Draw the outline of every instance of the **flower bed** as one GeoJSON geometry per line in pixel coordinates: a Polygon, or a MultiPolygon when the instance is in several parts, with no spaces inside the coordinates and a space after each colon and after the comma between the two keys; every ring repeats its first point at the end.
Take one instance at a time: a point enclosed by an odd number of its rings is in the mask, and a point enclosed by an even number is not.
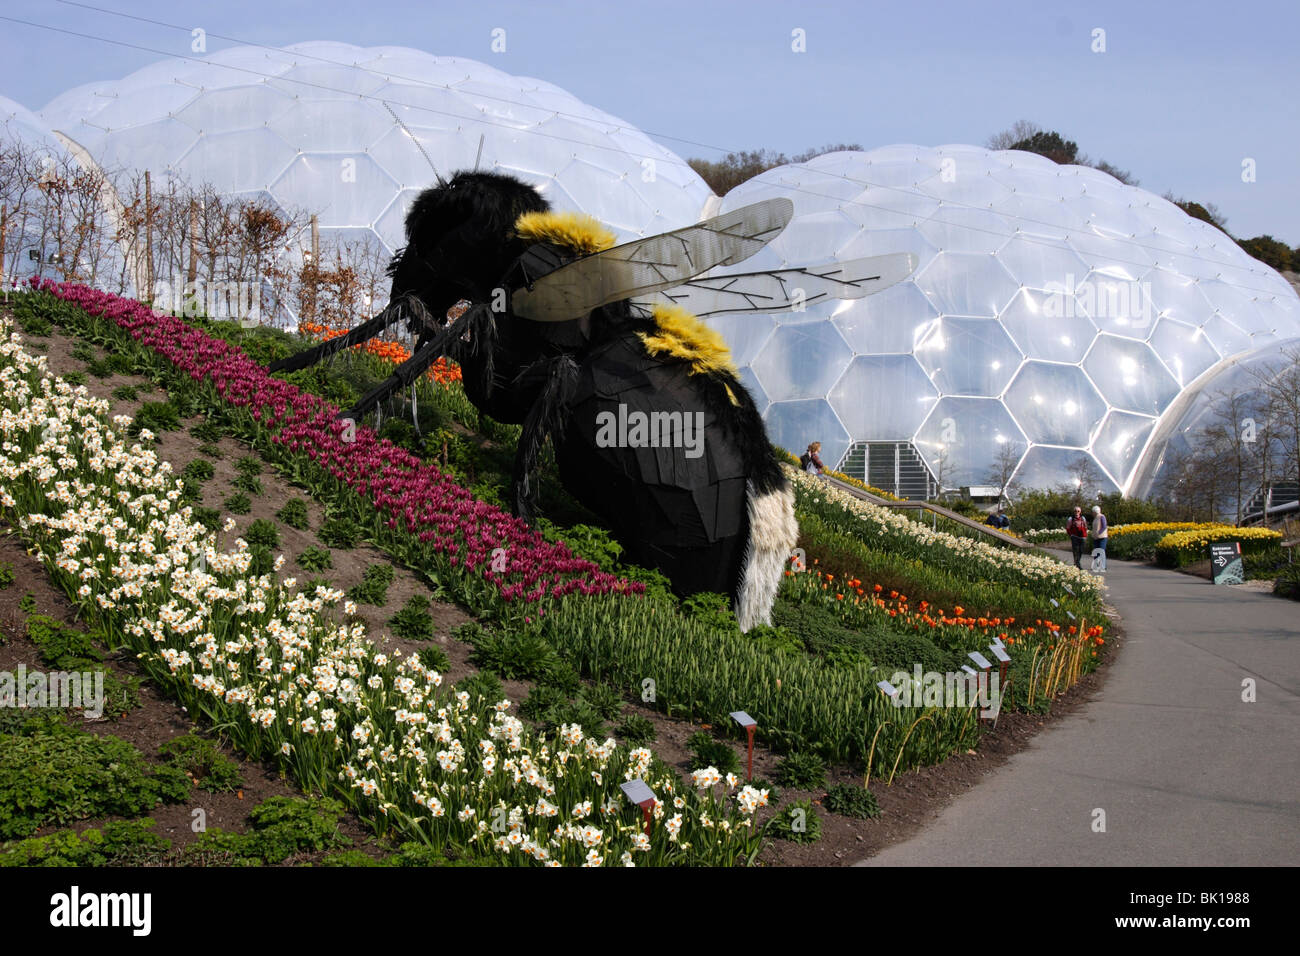
{"type": "Polygon", "coordinates": [[[179,503],[183,486],[170,467],[139,443],[129,447],[105,420],[108,404],[47,375],[44,357],[32,358],[0,322],[0,506],[33,543],[51,577],[115,646],[131,646],[145,670],[191,710],[220,725],[250,757],[277,759],[305,789],[336,793],[379,830],[437,845],[475,847],[513,864],[728,864],[753,857],[762,836],[753,819],[766,794],[706,770],[696,773],[697,792],[680,792],[671,772],[644,749],[628,750],[586,737],[579,726],[565,726],[554,740],[535,737],[509,712],[510,702],[471,701],[468,693],[450,694],[417,657],[390,660],[368,641],[363,626],[337,622],[329,611],[343,595],[320,586],[310,595],[294,591],[296,582],[249,575],[250,553],[242,538],[226,551],[179,503]],[[659,796],[648,838],[639,812],[626,803],[617,784],[637,776],[647,780],[659,796]]]}
{"type": "Polygon", "coordinates": [[[799,507],[817,515],[838,531],[849,534],[877,548],[886,549],[904,559],[919,560],[937,568],[958,570],[966,575],[1019,587],[1049,588],[1054,596],[1068,587],[1084,600],[1097,601],[1103,585],[1095,576],[1042,555],[1017,553],[979,541],[929,529],[882,507],[868,503],[824,484],[814,477],[787,469],[795,488],[799,507]]]}
{"type": "Polygon", "coordinates": [[[1228,525],[1219,525],[1169,533],[1161,538],[1155,549],[1155,558],[1159,564],[1169,567],[1182,567],[1210,557],[1209,546],[1212,542],[1232,541],[1240,542],[1243,555],[1261,553],[1279,548],[1282,540],[1282,533],[1270,529],[1237,527],[1228,525]]]}
{"type": "MultiPolygon", "coordinates": [[[[363,343],[352,346],[352,350],[375,356],[392,365],[399,365],[411,358],[412,352],[403,345],[399,343],[373,338],[363,343]]],[[[459,366],[445,358],[438,358],[424,374],[424,378],[444,386],[462,380],[462,374],[459,366]]],[[[351,330],[343,328],[333,328],[310,322],[301,322],[298,327],[299,333],[323,341],[346,335],[351,330]]]]}
{"type": "Polygon", "coordinates": [[[140,303],[77,285],[45,282],[37,286],[92,316],[107,318],[197,382],[210,383],[221,400],[237,408],[249,408],[253,420],[268,432],[271,441],[290,451],[303,453],[331,476],[388,515],[388,528],[401,528],[442,558],[451,572],[490,583],[505,601],[530,601],[572,593],[641,593],[643,586],[600,571],[593,563],[573,556],[563,544],[548,542],[516,517],[476,499],[436,469],[361,426],[350,426],[336,418],[339,409],[287,383],[273,378],[239,350],[213,338],[170,315],[155,313],[140,303]],[[505,571],[494,571],[494,555],[504,558],[505,571]]]}

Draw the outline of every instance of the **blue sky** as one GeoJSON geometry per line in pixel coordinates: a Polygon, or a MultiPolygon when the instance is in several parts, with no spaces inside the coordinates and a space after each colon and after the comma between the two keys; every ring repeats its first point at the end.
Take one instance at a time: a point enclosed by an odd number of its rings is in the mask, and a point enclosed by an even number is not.
{"type": "Polygon", "coordinates": [[[69,87],[130,72],[170,54],[190,54],[190,27],[207,30],[209,52],[234,44],[212,33],[275,46],[318,38],[367,45],[407,45],[436,54],[476,58],[511,73],[540,77],[643,129],[681,155],[718,158],[728,150],[767,148],[792,153],[830,142],[857,142],[868,148],[895,143],[981,143],[1022,117],[1061,132],[1087,154],[1131,171],[1145,188],[1217,205],[1235,236],[1266,234],[1300,246],[1300,76],[1294,47],[1300,35],[1300,3],[1269,0],[1246,5],[1178,0],[1079,3],[934,0],[928,3],[665,0],[661,2],[472,2],[382,3],[149,0],[91,0],[88,5],[35,0],[0,14],[0,93],[36,110],[69,87]],[[89,9],[123,12],[184,27],[176,30],[89,9]],[[491,51],[493,29],[505,29],[506,52],[491,51]],[[1256,181],[1242,182],[1242,162],[1255,160],[1256,181]],[[1105,30],[1105,52],[1093,52],[1093,30],[1105,30]],[[792,51],[794,30],[804,31],[806,51],[792,51]],[[14,19],[44,24],[82,36],[15,23],[14,19]]]}

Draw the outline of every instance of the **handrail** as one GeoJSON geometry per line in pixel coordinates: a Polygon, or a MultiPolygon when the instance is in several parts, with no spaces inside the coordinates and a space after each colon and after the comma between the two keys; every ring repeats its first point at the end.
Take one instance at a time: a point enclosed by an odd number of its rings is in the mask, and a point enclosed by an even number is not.
{"type": "Polygon", "coordinates": [[[955,521],[965,526],[1001,541],[1022,548],[1041,550],[1035,545],[943,507],[920,501],[892,501],[866,491],[829,475],[822,474],[820,478],[840,490],[879,506],[899,510],[918,510],[927,511],[955,521]]]}

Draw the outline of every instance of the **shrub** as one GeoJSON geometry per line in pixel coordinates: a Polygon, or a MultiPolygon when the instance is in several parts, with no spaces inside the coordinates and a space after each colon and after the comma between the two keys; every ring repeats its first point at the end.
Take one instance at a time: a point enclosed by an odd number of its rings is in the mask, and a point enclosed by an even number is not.
{"type": "Polygon", "coordinates": [[[66,824],[81,819],[110,815],[135,816],[153,808],[160,802],[179,802],[189,793],[189,782],[182,771],[166,766],[150,768],[140,751],[120,738],[69,730],[56,733],[41,732],[27,736],[6,736],[0,739],[0,840],[28,836],[43,826],[66,824]]]}
{"type": "Polygon", "coordinates": [[[237,460],[235,466],[238,473],[245,476],[252,477],[256,477],[262,473],[262,462],[258,457],[251,455],[246,455],[237,460]]]}
{"type": "Polygon", "coordinates": [[[216,828],[207,831],[183,853],[188,862],[209,865],[230,865],[243,866],[281,863],[296,853],[315,852],[345,845],[350,842],[337,831],[344,809],[343,804],[328,798],[271,797],[250,812],[250,831],[244,834],[227,833],[216,828]]]}
{"type": "Polygon", "coordinates": [[[86,374],[83,372],[74,371],[65,374],[61,377],[69,386],[77,387],[86,385],[88,381],[86,374]]]}
{"type": "Polygon", "coordinates": [[[60,831],[44,836],[28,838],[0,849],[0,867],[11,866],[71,867],[136,866],[156,860],[171,847],[170,841],[151,832],[156,823],[151,817],[137,820],[110,821],[98,829],[87,829],[79,834],[69,830],[60,831]]]}
{"type": "Polygon", "coordinates": [[[739,627],[730,608],[728,596],[720,594],[704,592],[692,595],[681,602],[681,607],[684,612],[707,626],[726,631],[738,631],[739,627]]]}
{"type": "Polygon", "coordinates": [[[255,519],[243,536],[251,547],[262,547],[270,549],[279,547],[280,541],[280,534],[274,523],[266,519],[255,519]]]}
{"type": "Polygon", "coordinates": [[[708,732],[701,730],[692,735],[687,742],[687,748],[691,751],[692,757],[689,768],[694,770],[712,766],[724,775],[729,772],[738,774],[741,770],[741,760],[730,745],[723,741],[715,740],[708,732]]]}
{"type": "Polygon", "coordinates": [[[450,660],[447,654],[442,648],[435,645],[419,649],[417,655],[422,665],[426,668],[442,674],[451,668],[450,660]]]}
{"type": "Polygon", "coordinates": [[[330,550],[316,546],[310,546],[298,555],[297,562],[305,571],[316,573],[333,568],[330,550]]]}
{"type": "Polygon", "coordinates": [[[819,839],[821,834],[821,820],[809,800],[799,800],[781,809],[768,825],[768,832],[777,837],[792,842],[801,844],[812,843],[819,839]]]}
{"type": "Polygon", "coordinates": [[[12,566],[6,562],[0,562],[0,590],[6,589],[12,585],[14,581],[14,571],[12,566]]]}
{"type": "Polygon", "coordinates": [[[234,514],[244,515],[251,511],[251,501],[248,495],[242,492],[236,492],[225,499],[225,506],[227,510],[234,514]]]}
{"type": "Polygon", "coordinates": [[[214,466],[209,462],[203,459],[193,459],[181,471],[182,476],[196,479],[200,481],[206,481],[212,479],[215,473],[214,466]]]}
{"type": "Polygon", "coordinates": [[[192,520],[198,523],[211,532],[215,532],[221,524],[221,515],[218,509],[199,506],[193,506],[191,514],[192,520]]]}
{"type": "Polygon", "coordinates": [[[1283,569],[1279,572],[1274,584],[1274,593],[1283,597],[1300,600],[1300,564],[1293,564],[1283,569]]]}
{"type": "Polygon", "coordinates": [[[168,741],[159,747],[159,754],[169,763],[184,771],[194,778],[199,787],[210,792],[233,792],[241,787],[239,764],[222,754],[213,742],[193,734],[187,734],[168,741]]]}
{"type": "Polygon", "coordinates": [[[216,443],[224,436],[225,430],[217,423],[210,418],[201,423],[189,428],[189,434],[201,442],[206,443],[216,443]]]}
{"type": "Polygon", "coordinates": [[[364,571],[362,581],[347,592],[347,597],[358,604],[362,603],[380,606],[386,603],[388,589],[395,577],[394,568],[389,564],[372,564],[364,571]]]}
{"type": "Polygon", "coordinates": [[[137,437],[144,428],[156,434],[165,431],[180,429],[180,417],[176,407],[169,402],[145,402],[137,412],[127,431],[131,437],[137,437]]]}
{"type": "Polygon", "coordinates": [[[654,724],[650,719],[638,714],[632,714],[625,718],[615,729],[616,736],[629,746],[642,746],[652,744],[657,738],[657,732],[654,724]]]}
{"type": "Polygon", "coordinates": [[[796,789],[811,790],[825,786],[826,782],[825,764],[821,757],[812,752],[796,752],[786,756],[779,764],[776,773],[776,779],[782,785],[796,789]]]}
{"type": "Polygon", "coordinates": [[[488,669],[508,679],[534,679],[547,684],[546,678],[557,672],[562,672],[567,665],[558,653],[545,639],[536,634],[507,631],[481,631],[473,638],[474,646],[471,661],[482,668],[488,669]]]}
{"type": "Polygon", "coordinates": [[[603,715],[582,692],[572,698],[559,688],[544,685],[533,688],[520,706],[520,715],[536,722],[545,730],[550,730],[565,724],[580,724],[587,735],[599,738],[606,733],[603,715]]]}
{"type": "Polygon", "coordinates": [[[325,545],[331,548],[350,549],[363,537],[362,529],[351,520],[341,517],[328,517],[322,524],[317,536],[325,545]]]}
{"type": "Polygon", "coordinates": [[[309,514],[305,503],[300,498],[292,498],[276,513],[276,517],[290,527],[299,530],[307,530],[309,522],[309,514]]]}
{"type": "Polygon", "coordinates": [[[244,491],[254,496],[259,496],[263,494],[263,487],[261,483],[260,478],[246,474],[239,474],[232,482],[232,486],[237,489],[244,491]]]}
{"type": "Polygon", "coordinates": [[[454,685],[456,692],[469,692],[471,702],[480,696],[490,703],[500,701],[504,696],[504,691],[500,679],[489,671],[480,672],[463,678],[454,685]]]}
{"type": "Polygon", "coordinates": [[[18,608],[21,612],[29,614],[34,612],[37,607],[35,596],[29,592],[24,594],[24,597],[18,602],[18,608]]]}
{"type": "Polygon", "coordinates": [[[98,356],[96,351],[89,343],[83,342],[77,342],[71,350],[70,355],[74,360],[85,362],[97,360],[98,356]]]}
{"type": "Polygon", "coordinates": [[[618,717],[622,710],[623,704],[622,696],[613,688],[606,684],[597,683],[583,688],[581,692],[583,698],[603,719],[611,721],[618,717]]]}
{"type": "Polygon", "coordinates": [[[840,815],[862,819],[878,818],[881,812],[875,795],[866,788],[847,784],[836,784],[830,788],[823,803],[826,811],[840,815]]]}
{"type": "Polygon", "coordinates": [[[204,443],[199,446],[197,450],[202,454],[212,458],[218,459],[223,457],[223,453],[219,446],[213,443],[204,443]]]}
{"type": "Polygon", "coordinates": [[[431,640],[435,635],[433,620],[428,612],[430,602],[426,597],[417,594],[410,597],[400,610],[388,621],[388,625],[395,635],[408,640],[431,640]]]}

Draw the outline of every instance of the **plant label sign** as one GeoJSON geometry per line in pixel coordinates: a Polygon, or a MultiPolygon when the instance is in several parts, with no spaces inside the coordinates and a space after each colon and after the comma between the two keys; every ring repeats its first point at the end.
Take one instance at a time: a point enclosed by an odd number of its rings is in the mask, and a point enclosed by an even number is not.
{"type": "Polygon", "coordinates": [[[749,727],[756,726],[756,720],[743,711],[730,712],[731,718],[737,722],[742,727],[749,727]]]}
{"type": "Polygon", "coordinates": [[[642,807],[648,802],[652,804],[656,799],[654,794],[644,780],[639,778],[620,784],[621,788],[628,800],[633,804],[642,807]]]}
{"type": "Polygon", "coordinates": [[[976,651],[968,653],[968,657],[981,669],[987,670],[994,666],[982,654],[976,651]]]}
{"type": "Polygon", "coordinates": [[[1003,647],[995,644],[990,646],[990,648],[998,662],[1003,663],[1010,662],[1011,659],[1003,647]]]}
{"type": "Polygon", "coordinates": [[[1210,545],[1213,583],[1217,585],[1232,585],[1244,583],[1244,572],[1240,542],[1215,542],[1210,545]]]}

